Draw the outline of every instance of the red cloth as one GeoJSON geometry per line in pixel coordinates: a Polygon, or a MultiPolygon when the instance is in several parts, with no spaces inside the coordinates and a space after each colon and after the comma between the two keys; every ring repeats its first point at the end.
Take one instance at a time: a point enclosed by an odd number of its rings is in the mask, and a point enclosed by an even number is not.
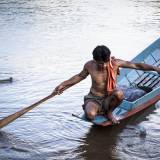
{"type": "Polygon", "coordinates": [[[110,95],[116,87],[116,76],[115,72],[113,68],[114,58],[110,58],[110,60],[107,67],[107,84],[106,89],[108,94],[110,95]]]}

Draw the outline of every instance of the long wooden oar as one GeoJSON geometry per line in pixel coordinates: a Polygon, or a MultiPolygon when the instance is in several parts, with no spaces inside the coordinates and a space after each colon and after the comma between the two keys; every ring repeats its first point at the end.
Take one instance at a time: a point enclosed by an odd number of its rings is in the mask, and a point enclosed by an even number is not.
{"type": "Polygon", "coordinates": [[[46,97],[31,105],[25,108],[24,108],[21,110],[13,114],[6,117],[1,120],[0,121],[0,128],[1,128],[7,125],[13,121],[27,112],[31,110],[40,104],[53,97],[58,93],[55,92],[46,97]]]}

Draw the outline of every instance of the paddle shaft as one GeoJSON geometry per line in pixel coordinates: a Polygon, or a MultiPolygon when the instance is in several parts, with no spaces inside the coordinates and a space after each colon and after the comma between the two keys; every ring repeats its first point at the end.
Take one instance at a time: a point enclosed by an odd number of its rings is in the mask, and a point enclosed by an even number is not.
{"type": "Polygon", "coordinates": [[[6,117],[1,120],[0,121],[0,128],[1,128],[7,125],[13,121],[27,112],[31,110],[40,104],[53,97],[57,94],[55,93],[52,94],[46,97],[31,105],[25,108],[24,108],[21,110],[13,114],[6,117]]]}

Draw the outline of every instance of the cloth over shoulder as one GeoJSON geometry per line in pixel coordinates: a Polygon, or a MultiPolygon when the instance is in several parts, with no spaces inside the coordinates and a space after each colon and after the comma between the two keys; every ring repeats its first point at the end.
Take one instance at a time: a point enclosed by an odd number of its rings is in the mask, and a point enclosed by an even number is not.
{"type": "MultiPolygon", "coordinates": [[[[106,89],[109,95],[111,94],[116,87],[116,75],[114,69],[115,61],[115,57],[111,57],[108,64],[107,69],[107,84],[106,89]]],[[[118,75],[119,73],[119,68],[118,70],[118,75]]]]}

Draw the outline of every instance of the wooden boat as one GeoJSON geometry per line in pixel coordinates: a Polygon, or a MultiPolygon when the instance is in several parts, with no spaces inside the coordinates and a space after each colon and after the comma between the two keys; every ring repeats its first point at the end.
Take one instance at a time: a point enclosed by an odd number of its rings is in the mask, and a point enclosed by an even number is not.
{"type": "Polygon", "coordinates": [[[10,78],[0,79],[0,83],[10,83],[14,80],[13,79],[11,76],[10,78]]]}
{"type": "MultiPolygon", "coordinates": [[[[125,98],[121,104],[121,105],[116,108],[113,112],[113,115],[120,121],[124,120],[132,116],[149,107],[153,104],[160,100],[160,76],[157,72],[145,71],[136,70],[130,69],[122,69],[121,72],[120,76],[118,78],[118,87],[120,87],[124,92],[125,98]]],[[[160,38],[153,43],[133,59],[132,62],[141,62],[160,67],[160,38]]],[[[110,121],[103,115],[97,115],[93,121],[91,121],[93,124],[102,126],[106,126],[113,125],[111,121],[110,121]]],[[[87,120],[84,114],[81,114],[77,115],[73,114],[74,116],[83,120],[87,120]]]]}

